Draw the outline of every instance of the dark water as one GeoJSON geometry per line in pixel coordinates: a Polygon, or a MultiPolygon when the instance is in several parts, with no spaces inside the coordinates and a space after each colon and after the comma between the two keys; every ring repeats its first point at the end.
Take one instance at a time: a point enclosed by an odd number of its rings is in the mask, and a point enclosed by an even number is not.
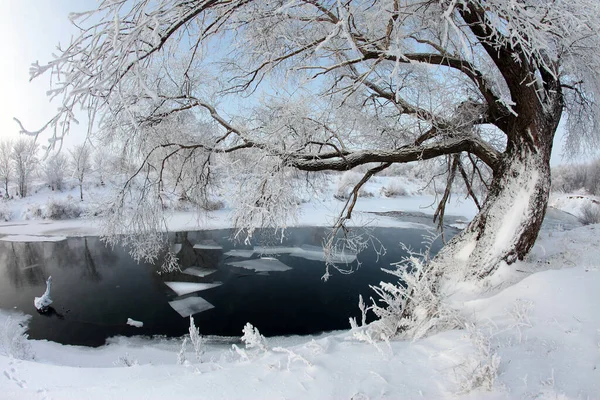
{"type": "MultiPolygon", "coordinates": [[[[216,307],[193,316],[202,334],[229,336],[239,336],[246,321],[256,325],[264,335],[308,334],[347,328],[349,316],[359,317],[358,294],[368,299],[373,293],[369,286],[393,278],[380,270],[403,257],[400,241],[416,249],[422,247],[422,229],[376,228],[373,233],[387,249],[387,253],[378,259],[372,247],[358,255],[362,265],[353,274],[344,275],[334,270],[328,282],[321,281],[325,269],[324,262],[308,260],[284,254],[275,256],[278,260],[291,267],[290,271],[260,274],[250,270],[229,266],[227,262],[243,260],[223,255],[228,249],[246,247],[235,246],[228,239],[231,232],[226,230],[180,233],[173,235],[172,240],[182,245],[178,256],[183,267],[198,266],[217,268],[217,272],[203,278],[180,273],[157,274],[158,267],[133,261],[126,250],[118,247],[108,248],[97,237],[71,238],[61,242],[21,243],[0,242],[0,309],[16,309],[33,316],[29,324],[29,338],[53,340],[60,343],[95,346],[104,344],[106,338],[117,335],[153,335],[180,336],[187,332],[190,319],[182,317],[167,304],[178,296],[163,283],[169,281],[194,282],[223,282],[222,286],[185,296],[200,296],[216,307]],[[46,315],[37,314],[32,300],[44,292],[46,278],[51,275],[53,280],[52,289],[53,309],[46,315]],[[194,244],[210,238],[223,246],[223,250],[200,250],[192,248],[194,244]],[[144,322],[143,329],[126,325],[127,317],[144,322]]],[[[326,232],[323,228],[297,228],[286,231],[287,238],[279,246],[320,245],[326,232]]],[[[441,245],[437,242],[432,250],[437,251],[441,245]]]]}

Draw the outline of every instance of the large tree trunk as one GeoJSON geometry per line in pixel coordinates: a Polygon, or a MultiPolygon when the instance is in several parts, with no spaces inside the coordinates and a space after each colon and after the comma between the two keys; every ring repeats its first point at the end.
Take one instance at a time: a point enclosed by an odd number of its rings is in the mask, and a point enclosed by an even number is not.
{"type": "Polygon", "coordinates": [[[438,254],[436,261],[444,263],[443,274],[452,281],[476,278],[480,279],[490,275],[504,262],[510,264],[525,257],[533,245],[541,228],[545,214],[549,197],[551,180],[550,171],[550,159],[554,135],[560,119],[562,104],[560,97],[550,113],[546,112],[528,120],[526,127],[509,139],[503,158],[494,172],[493,180],[485,203],[479,213],[464,231],[454,237],[438,254]]]}

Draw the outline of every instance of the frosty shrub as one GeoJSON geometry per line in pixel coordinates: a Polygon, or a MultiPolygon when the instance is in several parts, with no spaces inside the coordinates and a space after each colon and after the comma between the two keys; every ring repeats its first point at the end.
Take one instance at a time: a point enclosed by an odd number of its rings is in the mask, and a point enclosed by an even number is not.
{"type": "Polygon", "coordinates": [[[28,206],[27,207],[23,213],[23,218],[27,220],[34,219],[38,219],[43,218],[43,214],[42,210],[38,204],[32,204],[28,206]]]}
{"type": "Polygon", "coordinates": [[[490,336],[483,333],[480,329],[476,329],[473,325],[467,325],[466,327],[476,351],[476,357],[470,357],[462,366],[462,373],[458,380],[461,394],[467,393],[480,388],[488,391],[492,389],[497,376],[501,358],[492,347],[490,340],[490,336]]]}
{"type": "Polygon", "coordinates": [[[131,356],[130,356],[128,352],[126,352],[123,356],[119,356],[118,360],[114,362],[113,361],[113,365],[117,367],[129,367],[138,366],[139,364],[138,360],[131,356]]]}
{"type": "Polygon", "coordinates": [[[243,329],[243,335],[241,339],[245,344],[246,349],[251,349],[255,348],[262,351],[267,351],[266,338],[261,334],[260,334],[259,330],[249,323],[247,323],[243,329]]]}
{"type": "Polygon", "coordinates": [[[216,211],[225,208],[225,204],[223,201],[219,200],[206,199],[200,206],[202,210],[209,211],[216,211]]]}
{"type": "Polygon", "coordinates": [[[382,187],[381,191],[384,196],[389,197],[393,197],[406,196],[410,194],[398,179],[391,179],[386,186],[382,187]]]}
{"type": "Polygon", "coordinates": [[[362,175],[357,172],[353,171],[345,171],[340,177],[337,186],[336,192],[334,196],[339,199],[348,199],[351,191],[358,184],[362,177],[362,175]]]}
{"type": "Polygon", "coordinates": [[[77,218],[81,216],[82,212],[81,206],[69,198],[66,200],[49,199],[46,205],[46,207],[43,213],[43,217],[46,218],[55,220],[72,219],[77,218]]]}
{"type": "Polygon", "coordinates": [[[195,326],[193,317],[190,315],[189,339],[193,346],[197,361],[201,363],[201,357],[204,353],[204,342],[198,328],[195,326]]]}
{"type": "MultiPolygon", "coordinates": [[[[378,341],[387,341],[394,337],[401,337],[416,340],[432,333],[443,330],[452,329],[464,326],[455,310],[444,303],[439,291],[439,278],[442,274],[443,266],[430,258],[430,248],[436,236],[425,237],[426,250],[417,253],[404,245],[401,245],[408,255],[395,265],[395,269],[383,270],[399,279],[396,283],[382,282],[377,286],[370,286],[377,294],[377,301],[372,299],[372,304],[366,308],[361,298],[359,304],[363,317],[363,327],[366,319],[365,315],[367,311],[373,312],[378,319],[362,329],[354,332],[354,338],[374,344],[378,341]]],[[[353,329],[359,328],[357,322],[351,318],[350,324],[353,329]]]]}
{"type": "Polygon", "coordinates": [[[0,327],[0,354],[2,355],[19,359],[32,359],[33,357],[30,346],[27,340],[28,336],[25,332],[27,331],[25,320],[17,320],[10,315],[0,327]]]}
{"type": "Polygon", "coordinates": [[[12,216],[12,213],[7,203],[7,201],[0,199],[0,221],[7,221],[11,220],[12,216]]]}
{"type": "Polygon", "coordinates": [[[578,220],[584,225],[596,224],[600,223],[600,206],[596,204],[592,203],[588,203],[581,208],[581,214],[578,220]]]}

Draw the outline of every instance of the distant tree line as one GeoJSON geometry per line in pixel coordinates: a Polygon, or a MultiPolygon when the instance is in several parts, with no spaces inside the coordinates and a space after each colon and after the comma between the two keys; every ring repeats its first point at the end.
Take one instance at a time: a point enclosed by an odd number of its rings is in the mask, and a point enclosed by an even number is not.
{"type": "Polygon", "coordinates": [[[27,197],[30,193],[30,186],[34,178],[42,182],[54,191],[62,191],[66,189],[65,181],[70,178],[75,179],[79,188],[80,199],[83,200],[83,185],[92,177],[98,180],[98,184],[103,185],[108,175],[120,172],[127,163],[116,156],[103,147],[95,148],[87,144],[78,145],[69,150],[48,154],[43,151],[32,137],[22,136],[15,140],[8,139],[0,140],[0,198],[27,197]]]}
{"type": "Polygon", "coordinates": [[[552,191],[573,192],[584,188],[589,194],[600,195],[600,160],[596,160],[587,164],[567,165],[558,166],[552,169],[552,191]]]}

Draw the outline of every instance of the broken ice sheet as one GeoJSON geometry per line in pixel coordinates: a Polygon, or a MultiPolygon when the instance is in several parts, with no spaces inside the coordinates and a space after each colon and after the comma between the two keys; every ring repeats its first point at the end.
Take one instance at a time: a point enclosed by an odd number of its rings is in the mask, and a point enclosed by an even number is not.
{"type": "Polygon", "coordinates": [[[254,249],[254,253],[259,254],[267,254],[271,255],[280,254],[289,254],[295,251],[298,248],[292,247],[286,247],[280,246],[282,247],[274,246],[271,247],[267,246],[255,246],[254,249]]]}
{"type": "Polygon", "coordinates": [[[191,293],[210,289],[222,285],[222,282],[208,283],[181,282],[163,282],[178,295],[180,296],[191,293]]]}
{"type": "Polygon", "coordinates": [[[272,258],[262,258],[258,259],[254,259],[235,262],[228,263],[228,265],[253,270],[257,272],[277,271],[281,272],[291,270],[292,268],[283,263],[276,259],[272,258]]]}
{"type": "Polygon", "coordinates": [[[213,240],[203,240],[193,246],[194,249],[207,250],[222,250],[222,246],[213,240]]]}
{"type": "Polygon", "coordinates": [[[200,297],[188,297],[183,299],[171,301],[169,304],[172,308],[184,318],[194,314],[202,312],[214,308],[212,304],[200,297]]]}
{"type": "MultiPolygon", "coordinates": [[[[292,256],[302,258],[309,260],[322,261],[326,261],[326,256],[323,248],[318,246],[304,245],[289,254],[292,256]]],[[[334,263],[351,263],[355,261],[357,257],[355,253],[348,251],[342,252],[335,252],[329,256],[329,260],[334,263]]]]}
{"type": "Polygon", "coordinates": [[[233,249],[223,254],[227,256],[245,258],[250,258],[255,252],[255,250],[249,249],[251,250],[241,249],[233,249]]]}
{"type": "Polygon", "coordinates": [[[181,271],[185,274],[186,274],[199,277],[205,277],[218,271],[216,269],[203,267],[191,267],[181,271]]]}

